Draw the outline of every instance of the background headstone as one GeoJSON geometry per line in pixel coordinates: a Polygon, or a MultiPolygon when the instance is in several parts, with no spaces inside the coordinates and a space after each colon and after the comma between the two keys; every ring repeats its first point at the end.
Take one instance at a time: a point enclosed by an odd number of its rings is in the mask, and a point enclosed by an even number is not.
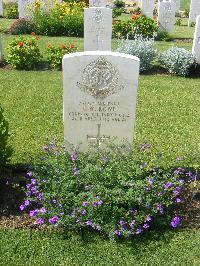
{"type": "Polygon", "coordinates": [[[200,64],[200,14],[198,17],[197,15],[196,22],[194,37],[192,51],[193,54],[196,58],[197,63],[200,64]]]}
{"type": "Polygon", "coordinates": [[[30,6],[34,4],[35,0],[19,0],[18,3],[18,8],[19,18],[28,18],[32,15],[31,14],[30,6]]]}
{"type": "Polygon", "coordinates": [[[112,11],[110,8],[98,7],[92,7],[90,8],[85,8],[84,13],[84,50],[87,51],[110,51],[111,49],[112,27],[112,11]]]}
{"type": "Polygon", "coordinates": [[[3,16],[3,0],[0,0],[0,17],[3,16]]]}
{"type": "Polygon", "coordinates": [[[90,51],[86,52],[70,54],[65,55],[63,59],[63,73],[64,95],[64,132],[65,140],[70,143],[76,145],[82,143],[81,150],[87,150],[89,143],[95,143],[99,145],[106,141],[112,140],[113,137],[117,137],[118,140],[125,140],[132,145],[135,119],[136,103],[139,69],[139,59],[135,56],[111,52],[90,51]]]}
{"type": "Polygon", "coordinates": [[[141,0],[140,5],[142,14],[146,15],[148,17],[152,17],[153,15],[155,0],[141,0]]]}
{"type": "Polygon", "coordinates": [[[165,0],[163,1],[159,1],[158,4],[158,24],[160,29],[164,31],[171,32],[172,32],[174,28],[175,18],[175,2],[173,1],[169,1],[165,0]]]}
{"type": "Polygon", "coordinates": [[[176,12],[179,12],[180,10],[180,0],[175,0],[176,12]]]}
{"type": "Polygon", "coordinates": [[[199,14],[200,16],[200,0],[191,0],[190,6],[190,10],[188,24],[190,26],[192,22],[196,22],[196,18],[199,14]]]}
{"type": "Polygon", "coordinates": [[[89,6],[92,7],[106,7],[107,3],[106,4],[106,0],[90,0],[89,2],[89,6]]]}

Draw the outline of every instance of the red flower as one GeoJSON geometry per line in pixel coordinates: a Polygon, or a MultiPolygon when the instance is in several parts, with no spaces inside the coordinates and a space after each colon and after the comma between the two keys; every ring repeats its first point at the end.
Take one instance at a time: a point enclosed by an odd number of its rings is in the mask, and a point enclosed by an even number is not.
{"type": "Polygon", "coordinates": [[[31,32],[31,35],[36,35],[35,32],[31,32]]]}
{"type": "Polygon", "coordinates": [[[24,43],[22,42],[18,42],[18,46],[21,47],[22,47],[24,43]]]}
{"type": "Polygon", "coordinates": [[[66,45],[65,44],[61,44],[60,47],[60,48],[65,49],[66,49],[66,45]]]}
{"type": "Polygon", "coordinates": [[[75,48],[74,44],[72,43],[71,42],[69,48],[71,49],[75,48]]]}

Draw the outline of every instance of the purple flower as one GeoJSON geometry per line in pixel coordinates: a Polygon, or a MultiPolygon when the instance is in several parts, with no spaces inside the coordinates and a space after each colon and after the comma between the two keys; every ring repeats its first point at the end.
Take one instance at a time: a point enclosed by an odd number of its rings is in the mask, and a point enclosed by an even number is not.
{"type": "Polygon", "coordinates": [[[103,201],[101,200],[100,200],[97,202],[99,206],[103,205],[103,201]]]}
{"type": "Polygon", "coordinates": [[[84,203],[83,201],[82,206],[88,206],[89,204],[87,201],[85,202],[84,203]]]}
{"type": "Polygon", "coordinates": [[[70,216],[73,218],[75,218],[75,212],[72,212],[70,216]]]}
{"type": "Polygon", "coordinates": [[[78,175],[78,173],[79,171],[77,167],[76,166],[73,170],[74,176],[78,175]]]}
{"type": "Polygon", "coordinates": [[[189,176],[192,181],[195,181],[196,179],[196,175],[192,175],[194,174],[190,171],[189,172],[185,174],[188,176],[189,176]]]}
{"type": "Polygon", "coordinates": [[[34,185],[36,185],[37,180],[34,178],[31,179],[31,184],[34,185]]]}
{"type": "Polygon", "coordinates": [[[117,230],[114,231],[115,235],[120,236],[121,236],[121,231],[117,229],[117,230]]]}
{"type": "Polygon", "coordinates": [[[179,179],[179,181],[178,179],[179,183],[183,184],[185,182],[184,179],[179,179]]]}
{"type": "Polygon", "coordinates": [[[92,203],[92,204],[95,208],[98,204],[96,201],[92,203]]]}
{"type": "Polygon", "coordinates": [[[36,210],[33,210],[29,212],[29,216],[32,217],[36,216],[38,212],[37,208],[36,210]]]}
{"type": "Polygon", "coordinates": [[[30,189],[32,185],[33,184],[27,184],[26,187],[28,189],[30,189]]]}
{"type": "Polygon", "coordinates": [[[80,213],[84,216],[86,214],[86,210],[84,210],[80,213]]]}
{"type": "Polygon", "coordinates": [[[119,223],[121,227],[124,227],[126,223],[125,222],[124,220],[120,220],[119,223]]]}
{"type": "Polygon", "coordinates": [[[43,207],[38,211],[41,213],[45,213],[46,212],[46,208],[44,207],[43,207]]]}
{"type": "Polygon", "coordinates": [[[49,146],[48,145],[44,145],[43,147],[43,151],[47,153],[49,150],[49,146]]]}
{"type": "Polygon", "coordinates": [[[140,228],[139,227],[136,231],[136,233],[137,235],[141,234],[143,230],[140,228]]]}
{"type": "Polygon", "coordinates": [[[167,183],[163,185],[165,189],[168,189],[172,187],[173,185],[173,183],[171,182],[167,182],[167,183]]]}
{"type": "Polygon", "coordinates": [[[144,229],[148,229],[149,228],[149,224],[148,223],[144,223],[143,227],[144,229]]]}
{"type": "Polygon", "coordinates": [[[148,183],[151,185],[153,185],[154,181],[154,179],[152,178],[148,178],[148,183]]]}
{"type": "Polygon", "coordinates": [[[42,200],[43,198],[43,197],[42,193],[39,193],[37,197],[37,199],[42,200]]]}
{"type": "Polygon", "coordinates": [[[159,210],[162,215],[163,213],[163,208],[161,204],[157,204],[156,208],[157,206],[157,210],[159,210]]]}
{"type": "Polygon", "coordinates": [[[181,220],[179,216],[175,216],[172,220],[171,223],[171,225],[174,229],[175,228],[180,224],[181,220]]]}
{"type": "Polygon", "coordinates": [[[165,192],[161,191],[157,193],[158,196],[162,196],[164,193],[165,192]]]}
{"type": "Polygon", "coordinates": [[[77,156],[75,152],[73,153],[72,153],[70,157],[72,161],[75,161],[77,158],[77,156]]]}
{"type": "Polygon", "coordinates": [[[85,222],[87,226],[92,226],[92,222],[89,220],[85,222]]]}
{"type": "Polygon", "coordinates": [[[150,222],[151,220],[152,222],[152,216],[148,215],[146,218],[146,221],[150,222]]]}
{"type": "Polygon", "coordinates": [[[180,167],[178,167],[174,172],[174,174],[178,175],[182,173],[183,173],[184,169],[180,167]]]}
{"type": "Polygon", "coordinates": [[[30,202],[29,200],[25,200],[24,203],[25,206],[27,206],[31,203],[30,202]]]}
{"type": "Polygon", "coordinates": [[[27,191],[25,192],[26,196],[31,196],[31,191],[27,191]]]}
{"type": "Polygon", "coordinates": [[[136,215],[138,211],[136,210],[138,209],[132,209],[131,213],[132,211],[132,215],[136,215]]]}
{"type": "Polygon", "coordinates": [[[54,216],[48,220],[49,222],[50,223],[55,225],[58,221],[59,220],[58,216],[54,216]]]}
{"type": "Polygon", "coordinates": [[[183,201],[179,198],[176,198],[176,203],[181,203],[183,201]]]}
{"type": "Polygon", "coordinates": [[[64,212],[60,212],[60,215],[63,216],[64,214],[64,212]]]}
{"type": "Polygon", "coordinates": [[[54,199],[53,198],[52,203],[56,204],[58,202],[56,201],[58,200],[54,199]]]}
{"type": "Polygon", "coordinates": [[[30,171],[26,173],[27,178],[28,177],[32,177],[33,174],[32,171],[30,171]]]}
{"type": "Polygon", "coordinates": [[[20,205],[19,209],[22,211],[26,208],[25,207],[24,205],[20,205]]]}
{"type": "Polygon", "coordinates": [[[33,223],[36,225],[40,225],[44,223],[44,222],[43,218],[37,218],[37,220],[33,223]]]}

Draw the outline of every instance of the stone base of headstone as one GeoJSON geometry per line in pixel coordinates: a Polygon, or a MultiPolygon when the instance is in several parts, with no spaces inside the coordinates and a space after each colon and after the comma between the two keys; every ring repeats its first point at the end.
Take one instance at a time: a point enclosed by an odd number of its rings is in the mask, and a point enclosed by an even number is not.
{"type": "Polygon", "coordinates": [[[65,141],[74,145],[80,145],[81,151],[86,151],[90,145],[89,144],[103,145],[115,138],[119,141],[126,141],[131,145],[133,141],[133,136],[135,120],[136,104],[139,70],[139,58],[130,55],[112,52],[101,51],[66,54],[63,59],[63,64],[64,106],[63,118],[64,120],[64,133],[65,141]]]}

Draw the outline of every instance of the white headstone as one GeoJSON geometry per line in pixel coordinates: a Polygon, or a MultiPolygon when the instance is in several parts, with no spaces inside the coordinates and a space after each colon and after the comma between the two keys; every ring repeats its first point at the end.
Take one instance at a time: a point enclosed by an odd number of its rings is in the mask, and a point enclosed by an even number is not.
{"type": "Polygon", "coordinates": [[[141,0],[140,7],[141,5],[141,12],[148,17],[152,17],[153,15],[155,0],[141,0]]]}
{"type": "Polygon", "coordinates": [[[106,7],[106,0],[89,0],[89,6],[92,7],[106,7]]]}
{"type": "Polygon", "coordinates": [[[122,54],[113,52],[99,51],[89,51],[80,53],[68,54],[64,56],[63,61],[64,106],[64,134],[66,142],[76,145],[82,143],[81,150],[87,150],[89,143],[95,143],[99,145],[104,142],[111,140],[115,136],[119,141],[125,140],[132,145],[135,119],[137,90],[139,71],[139,59],[131,55],[122,54]]]}
{"type": "Polygon", "coordinates": [[[0,0],[0,17],[4,16],[3,15],[3,0],[0,0]]]}
{"type": "Polygon", "coordinates": [[[190,6],[190,10],[188,23],[189,27],[193,21],[194,23],[196,20],[196,18],[199,14],[200,16],[200,0],[191,0],[190,6]]]}
{"type": "Polygon", "coordinates": [[[29,18],[31,15],[31,6],[34,4],[35,0],[19,0],[18,3],[18,8],[19,18],[29,18]]]}
{"type": "Polygon", "coordinates": [[[98,7],[93,7],[91,8],[85,8],[84,13],[84,50],[87,51],[110,51],[111,49],[112,27],[112,11],[110,8],[98,7]]]}
{"type": "Polygon", "coordinates": [[[171,1],[163,0],[165,1],[159,1],[158,4],[158,24],[161,30],[169,32],[172,32],[174,28],[175,18],[175,3],[173,0],[171,1]]]}
{"type": "Polygon", "coordinates": [[[197,15],[196,22],[194,37],[192,51],[193,54],[196,58],[197,63],[200,64],[200,14],[198,17],[197,15]]]}
{"type": "Polygon", "coordinates": [[[179,12],[180,10],[180,0],[175,0],[176,12],[179,12]]]}

